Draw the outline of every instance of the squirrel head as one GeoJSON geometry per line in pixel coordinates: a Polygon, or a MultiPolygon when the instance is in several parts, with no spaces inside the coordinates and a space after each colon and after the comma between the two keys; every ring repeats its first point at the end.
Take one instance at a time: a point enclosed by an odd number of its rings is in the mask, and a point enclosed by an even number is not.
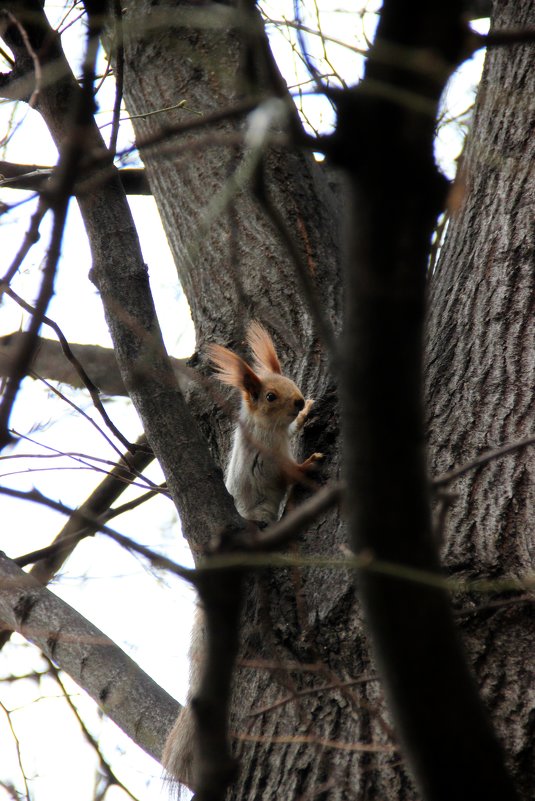
{"type": "Polygon", "coordinates": [[[210,360],[216,369],[219,380],[241,391],[244,409],[254,420],[255,424],[269,428],[289,426],[304,407],[305,403],[303,396],[293,381],[282,375],[280,363],[271,338],[267,331],[258,322],[252,321],[247,330],[247,340],[254,358],[252,366],[227,348],[217,345],[209,345],[207,349],[210,360]]]}

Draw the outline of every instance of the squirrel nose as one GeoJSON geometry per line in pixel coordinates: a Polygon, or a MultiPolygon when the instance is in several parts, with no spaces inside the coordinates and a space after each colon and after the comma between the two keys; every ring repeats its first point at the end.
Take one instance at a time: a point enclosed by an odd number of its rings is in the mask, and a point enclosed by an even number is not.
{"type": "Polygon", "coordinates": [[[294,401],[294,405],[297,410],[299,411],[303,409],[305,404],[303,398],[299,398],[294,401]]]}

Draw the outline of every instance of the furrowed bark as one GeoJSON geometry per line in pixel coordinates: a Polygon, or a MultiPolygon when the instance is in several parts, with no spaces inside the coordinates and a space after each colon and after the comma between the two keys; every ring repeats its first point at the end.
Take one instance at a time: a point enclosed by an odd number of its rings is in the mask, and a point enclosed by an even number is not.
{"type": "MultiPolygon", "coordinates": [[[[440,261],[430,283],[427,337],[426,394],[429,437],[430,470],[436,475],[464,464],[486,451],[533,435],[535,415],[533,388],[535,381],[535,281],[533,267],[533,213],[535,194],[535,142],[532,132],[535,90],[534,45],[517,45],[489,49],[472,123],[472,131],[460,164],[458,182],[461,200],[452,211],[440,261]]],[[[463,580],[520,578],[533,572],[533,526],[535,503],[534,449],[520,449],[466,473],[444,488],[452,495],[442,534],[443,558],[449,571],[463,580]]],[[[532,679],[532,650],[535,628],[531,593],[494,592],[491,596],[467,590],[456,601],[459,624],[482,694],[506,745],[509,764],[523,799],[531,799],[535,793],[535,777],[530,767],[534,757],[535,696],[532,679]]],[[[496,3],[492,31],[534,29],[535,9],[529,0],[496,3]]]]}

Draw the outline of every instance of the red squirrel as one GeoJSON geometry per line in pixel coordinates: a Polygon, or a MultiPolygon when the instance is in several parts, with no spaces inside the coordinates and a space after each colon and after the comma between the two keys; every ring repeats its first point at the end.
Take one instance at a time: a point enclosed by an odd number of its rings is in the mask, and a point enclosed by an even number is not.
{"type": "MultiPolygon", "coordinates": [[[[219,345],[208,345],[207,352],[221,382],[241,390],[241,407],[239,417],[233,436],[232,447],[225,475],[225,485],[233,498],[238,512],[244,518],[264,525],[278,520],[281,516],[290,487],[306,478],[307,474],[323,456],[315,452],[302,463],[296,463],[292,453],[292,438],[302,427],[314,402],[305,399],[293,381],[282,375],[281,367],[271,336],[258,322],[252,321],[247,330],[247,341],[254,358],[251,366],[234,352],[219,345]]],[[[179,715],[165,745],[162,762],[171,780],[195,788],[194,740],[195,726],[190,706],[186,706],[179,715]]],[[[192,697],[198,688],[204,655],[204,630],[202,610],[197,608],[190,649],[190,683],[188,698],[192,697]]]]}
{"type": "Polygon", "coordinates": [[[284,376],[270,334],[257,322],[252,322],[248,327],[247,340],[254,358],[253,367],[227,348],[217,345],[210,345],[207,350],[211,361],[217,370],[219,380],[240,390],[242,397],[239,419],[233,435],[232,449],[225,476],[226,487],[234,499],[237,510],[246,519],[266,524],[278,520],[291,485],[300,482],[323,456],[316,452],[299,465],[293,458],[291,443],[293,435],[301,429],[313,404],[313,400],[305,400],[293,381],[284,376]]]}

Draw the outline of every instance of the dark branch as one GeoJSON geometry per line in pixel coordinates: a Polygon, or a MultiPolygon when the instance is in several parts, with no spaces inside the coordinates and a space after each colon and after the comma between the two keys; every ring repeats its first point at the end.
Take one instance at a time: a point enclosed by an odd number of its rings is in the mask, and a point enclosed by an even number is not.
{"type": "Polygon", "coordinates": [[[438,174],[433,157],[433,139],[439,99],[448,76],[465,54],[466,35],[460,2],[408,4],[384,0],[377,35],[361,85],[338,96],[338,126],[333,138],[337,161],[349,178],[352,216],[347,227],[349,244],[345,267],[346,323],[343,351],[343,386],[344,436],[347,484],[346,505],[355,555],[398,566],[390,575],[360,567],[357,581],[384,686],[400,742],[422,797],[429,801],[481,798],[497,801],[517,798],[504,759],[478,694],[462,648],[445,587],[403,582],[401,570],[440,573],[436,543],[432,533],[422,403],[422,350],[428,253],[435,222],[445,200],[445,184],[438,174]],[[463,746],[458,743],[459,725],[463,727],[463,746]]]}
{"type": "MultiPolygon", "coordinates": [[[[54,283],[63,235],[70,195],[73,189],[78,166],[83,159],[86,143],[86,133],[92,121],[93,103],[93,82],[97,49],[89,37],[84,61],[82,86],[65,127],[66,134],[60,146],[60,160],[47,194],[48,203],[54,214],[54,221],[38,296],[26,335],[21,341],[14,363],[12,372],[7,381],[0,407],[0,449],[10,441],[8,429],[9,421],[22,379],[27,375],[38,343],[38,333],[54,290],[54,283]]],[[[9,22],[4,35],[14,54],[17,67],[28,74],[35,73],[36,87],[35,92],[41,93],[41,62],[38,54],[41,40],[39,35],[36,41],[30,41],[31,33],[35,33],[33,17],[28,27],[23,13],[23,22],[8,14],[9,22]]]]}
{"type": "MultiPolygon", "coordinates": [[[[53,166],[18,164],[0,160],[0,187],[33,191],[38,192],[45,190],[54,170],[53,166]]],[[[120,180],[127,195],[150,195],[151,191],[146,176],[145,170],[140,168],[124,168],[118,170],[120,180]]],[[[81,185],[75,184],[74,194],[83,189],[84,171],[80,171],[78,180],[81,185]]]]}
{"type": "Polygon", "coordinates": [[[81,539],[95,534],[98,529],[97,520],[107,521],[112,517],[110,507],[130,485],[135,476],[143,471],[153,460],[154,456],[146,447],[146,441],[144,437],[137,442],[144,447],[139,448],[133,456],[129,453],[124,456],[129,461],[117,464],[72,516],[54,540],[50,554],[41,558],[32,568],[31,573],[44,587],[60,569],[81,539]],[[87,519],[83,523],[80,515],[84,515],[87,519]]]}
{"type": "Polygon", "coordinates": [[[519,441],[507,444],[503,446],[491,449],[482,453],[478,456],[464,464],[447,472],[433,479],[432,483],[434,487],[440,487],[451,482],[460,476],[472,470],[477,469],[495,460],[535,444],[535,436],[530,436],[519,441]]]}

